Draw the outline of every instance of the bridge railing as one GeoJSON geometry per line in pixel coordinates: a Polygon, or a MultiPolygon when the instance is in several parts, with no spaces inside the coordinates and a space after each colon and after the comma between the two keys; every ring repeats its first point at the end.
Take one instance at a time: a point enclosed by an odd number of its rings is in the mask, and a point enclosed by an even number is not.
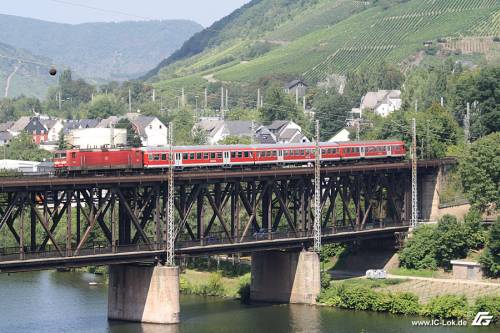
{"type": "MultiPolygon", "coordinates": [[[[86,246],[79,249],[74,248],[70,249],[66,249],[64,244],[58,244],[57,248],[54,244],[48,244],[44,247],[33,250],[28,245],[21,249],[20,247],[10,247],[0,248],[0,262],[19,260],[23,260],[65,257],[75,257],[110,254],[129,253],[143,251],[151,251],[156,250],[160,251],[165,248],[165,243],[156,243],[152,241],[148,244],[144,243],[140,243],[127,245],[118,245],[112,246],[107,242],[98,241],[88,243],[86,246]]],[[[176,249],[182,249],[191,247],[229,244],[253,243],[284,239],[307,238],[312,237],[312,230],[302,231],[295,231],[287,229],[279,229],[274,231],[267,231],[267,230],[255,232],[242,238],[229,238],[224,232],[213,233],[199,240],[195,240],[179,239],[176,243],[176,249]]],[[[340,226],[323,228],[322,233],[323,237],[343,233],[360,231],[365,230],[373,230],[405,225],[392,223],[376,224],[366,224],[362,229],[358,226],[340,226]]]]}

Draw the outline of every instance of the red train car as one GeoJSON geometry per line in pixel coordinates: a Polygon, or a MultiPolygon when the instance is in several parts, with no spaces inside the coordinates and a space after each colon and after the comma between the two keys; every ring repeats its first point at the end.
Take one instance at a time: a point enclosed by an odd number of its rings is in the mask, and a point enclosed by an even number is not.
{"type": "Polygon", "coordinates": [[[111,169],[115,170],[122,169],[139,169],[143,168],[143,154],[141,149],[131,148],[126,150],[118,149],[86,150],[77,150],[75,149],[55,152],[54,165],[56,169],[63,169],[72,171],[91,170],[104,170],[111,169]]]}
{"type": "MultiPolygon", "coordinates": [[[[179,146],[173,147],[173,160],[169,158],[170,152],[168,147],[150,148],[109,149],[97,150],[75,150],[59,151],[55,153],[54,164],[56,169],[73,171],[88,170],[150,169],[155,168],[165,169],[173,166],[178,169],[189,168],[220,167],[226,168],[246,166],[285,165],[305,165],[315,161],[316,146],[312,143],[302,144],[244,145],[196,146],[179,146]]],[[[320,143],[320,159],[323,164],[327,164],[340,161],[355,161],[367,159],[394,158],[403,158],[407,152],[403,141],[383,141],[338,142],[332,142],[320,143]]]]}

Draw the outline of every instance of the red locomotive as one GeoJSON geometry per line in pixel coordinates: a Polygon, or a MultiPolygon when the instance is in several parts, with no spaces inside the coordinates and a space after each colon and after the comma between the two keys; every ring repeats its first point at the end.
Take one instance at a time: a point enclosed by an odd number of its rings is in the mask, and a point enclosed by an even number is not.
{"type": "MultiPolygon", "coordinates": [[[[303,144],[245,145],[184,146],[174,146],[173,151],[173,160],[169,160],[169,147],[86,150],[74,150],[56,151],[54,158],[54,167],[60,171],[113,170],[166,169],[173,165],[177,169],[216,167],[230,168],[232,167],[278,165],[302,165],[314,162],[315,158],[315,143],[305,143],[303,144]]],[[[404,142],[400,141],[361,141],[359,142],[332,142],[320,143],[321,155],[321,163],[326,164],[345,161],[369,159],[399,159],[404,157],[406,153],[404,142]]]]}

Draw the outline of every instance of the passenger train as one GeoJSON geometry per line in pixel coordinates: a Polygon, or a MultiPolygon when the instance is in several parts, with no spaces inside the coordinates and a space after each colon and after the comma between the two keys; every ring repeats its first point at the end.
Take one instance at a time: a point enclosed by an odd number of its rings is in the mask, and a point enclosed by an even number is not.
{"type": "MultiPolygon", "coordinates": [[[[169,157],[169,147],[105,149],[86,150],[72,149],[54,152],[54,168],[60,172],[75,172],[95,170],[129,170],[152,169],[167,169],[173,166],[176,170],[217,167],[222,168],[247,167],[283,165],[307,165],[315,161],[315,143],[301,143],[297,144],[277,144],[265,145],[261,144],[247,145],[173,146],[173,161],[169,157]]],[[[333,164],[372,159],[402,159],[406,154],[404,141],[358,141],[356,142],[330,142],[320,143],[321,157],[321,164],[333,164]]]]}

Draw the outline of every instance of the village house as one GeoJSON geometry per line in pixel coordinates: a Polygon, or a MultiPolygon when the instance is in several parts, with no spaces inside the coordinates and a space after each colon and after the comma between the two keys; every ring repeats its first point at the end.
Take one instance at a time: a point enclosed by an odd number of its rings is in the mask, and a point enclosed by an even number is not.
{"type": "Polygon", "coordinates": [[[73,129],[67,134],[66,139],[67,143],[72,147],[79,149],[92,149],[116,147],[127,145],[127,129],[105,128],[94,128],[77,128],[73,129]]]}
{"type": "Polygon", "coordinates": [[[298,98],[301,98],[306,95],[307,90],[308,86],[303,80],[297,79],[292,81],[291,81],[285,85],[284,89],[286,93],[291,94],[292,94],[298,98]]]}
{"type": "Polygon", "coordinates": [[[168,132],[168,128],[157,117],[151,116],[145,116],[138,114],[130,114],[130,113],[126,115],[127,119],[131,122],[136,132],[139,136],[141,140],[143,146],[152,147],[161,146],[165,146],[168,144],[168,140],[167,136],[168,132]]]}
{"type": "Polygon", "coordinates": [[[353,119],[362,118],[363,112],[368,111],[373,112],[378,115],[385,117],[394,111],[401,109],[402,100],[401,99],[401,90],[380,90],[376,92],[368,92],[362,97],[359,109],[354,107],[351,111],[353,119]]]}
{"type": "Polygon", "coordinates": [[[350,141],[350,132],[347,128],[343,128],[340,130],[333,136],[327,141],[329,142],[345,142],[350,141]]]}
{"type": "Polygon", "coordinates": [[[101,120],[97,126],[99,128],[108,128],[115,127],[122,119],[126,119],[131,123],[134,130],[141,140],[142,146],[154,147],[157,146],[166,146],[168,143],[167,133],[168,135],[168,127],[160,121],[157,117],[151,116],[145,116],[138,113],[128,113],[124,116],[111,116],[105,119],[101,120]]]}
{"type": "Polygon", "coordinates": [[[23,116],[13,123],[11,127],[8,130],[12,136],[16,137],[22,133],[25,132],[31,135],[34,143],[39,144],[48,141],[48,132],[44,125],[40,121],[38,117],[33,117],[23,116]]]}
{"type": "Polygon", "coordinates": [[[48,142],[57,142],[64,127],[64,125],[62,121],[58,119],[42,119],[39,121],[43,124],[46,129],[48,133],[48,142]]]}
{"type": "Polygon", "coordinates": [[[302,128],[297,124],[292,121],[286,120],[274,120],[270,125],[266,126],[269,130],[275,137],[277,143],[305,143],[310,141],[302,132],[302,128]]]}

